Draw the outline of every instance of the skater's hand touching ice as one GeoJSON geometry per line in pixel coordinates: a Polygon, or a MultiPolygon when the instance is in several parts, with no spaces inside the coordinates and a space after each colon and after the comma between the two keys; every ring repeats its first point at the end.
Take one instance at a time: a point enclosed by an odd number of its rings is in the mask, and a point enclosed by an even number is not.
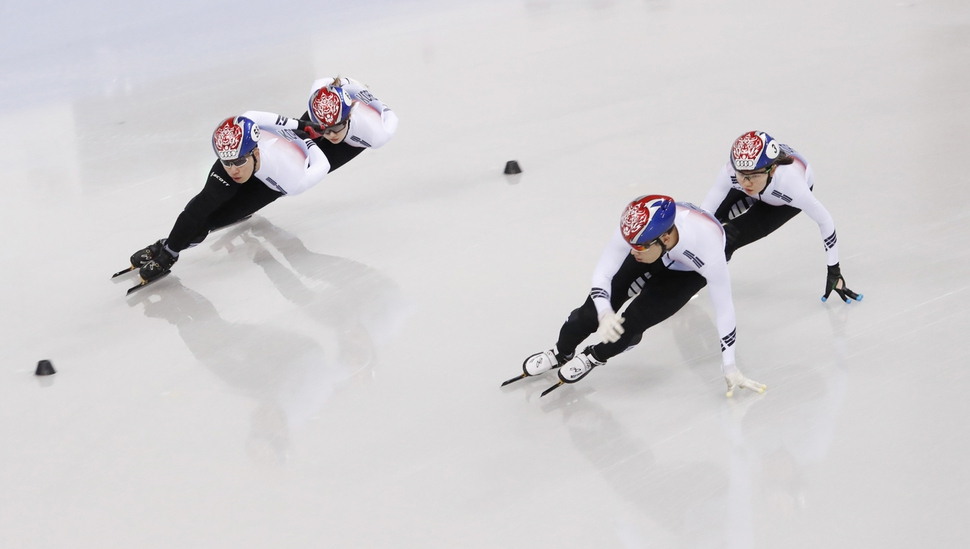
{"type": "Polygon", "coordinates": [[[827,278],[824,293],[821,299],[825,303],[832,291],[835,291],[845,303],[851,303],[852,300],[861,301],[864,295],[853,292],[847,288],[845,281],[841,274],[839,264],[828,266],[827,278]]]}
{"type": "Polygon", "coordinates": [[[749,389],[758,393],[763,393],[766,389],[765,385],[745,377],[739,370],[736,370],[725,377],[728,388],[726,395],[729,398],[733,396],[735,388],[749,389]]]}

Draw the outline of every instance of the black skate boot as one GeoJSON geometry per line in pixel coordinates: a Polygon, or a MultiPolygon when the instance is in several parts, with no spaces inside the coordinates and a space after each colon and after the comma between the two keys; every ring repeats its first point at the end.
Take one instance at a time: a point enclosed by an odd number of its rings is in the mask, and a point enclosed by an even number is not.
{"type": "Polygon", "coordinates": [[[150,245],[149,246],[134,253],[130,259],[131,265],[136,268],[141,268],[152,259],[157,256],[164,246],[164,240],[160,240],[155,243],[150,245]]]}
{"type": "Polygon", "coordinates": [[[146,284],[169,273],[173,264],[177,261],[177,257],[174,257],[161,243],[158,250],[152,259],[151,259],[140,268],[139,273],[144,283],[146,284]]]}

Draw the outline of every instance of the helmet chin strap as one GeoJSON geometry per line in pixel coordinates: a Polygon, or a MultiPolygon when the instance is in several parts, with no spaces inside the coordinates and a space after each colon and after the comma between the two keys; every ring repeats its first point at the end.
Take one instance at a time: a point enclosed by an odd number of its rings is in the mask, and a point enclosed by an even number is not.
{"type": "MultiPolygon", "coordinates": [[[[657,243],[661,246],[661,253],[657,259],[661,259],[668,251],[668,249],[661,237],[664,235],[662,235],[656,239],[657,243]]],[[[665,234],[669,234],[669,230],[668,233],[663,233],[665,234]]]]}
{"type": "Polygon", "coordinates": [[[773,178],[774,164],[768,168],[768,176],[764,188],[758,193],[759,199],[764,192],[771,183],[773,178]]]}

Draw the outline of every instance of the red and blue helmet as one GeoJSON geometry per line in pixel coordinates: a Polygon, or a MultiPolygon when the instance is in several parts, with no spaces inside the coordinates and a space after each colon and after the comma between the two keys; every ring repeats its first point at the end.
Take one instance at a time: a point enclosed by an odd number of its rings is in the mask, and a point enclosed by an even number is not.
{"type": "Polygon", "coordinates": [[[240,116],[228,118],[221,122],[213,133],[212,140],[213,149],[220,160],[233,160],[244,157],[252,152],[257,146],[259,138],[259,128],[251,119],[240,116]]]}
{"type": "Polygon", "coordinates": [[[352,99],[349,93],[345,92],[341,86],[327,85],[313,92],[308,101],[308,112],[313,122],[326,127],[338,124],[349,116],[352,105],[352,99]]]}
{"type": "Polygon", "coordinates": [[[676,206],[674,201],[671,197],[662,195],[646,195],[638,198],[630,203],[625,209],[621,218],[621,233],[624,239],[632,246],[640,246],[648,244],[659,237],[673,226],[676,213],[676,206]]]}
{"type": "Polygon", "coordinates": [[[785,156],[778,142],[765,132],[749,131],[735,140],[730,153],[730,161],[733,168],[737,171],[748,171],[765,169],[773,165],[780,159],[785,156]]]}

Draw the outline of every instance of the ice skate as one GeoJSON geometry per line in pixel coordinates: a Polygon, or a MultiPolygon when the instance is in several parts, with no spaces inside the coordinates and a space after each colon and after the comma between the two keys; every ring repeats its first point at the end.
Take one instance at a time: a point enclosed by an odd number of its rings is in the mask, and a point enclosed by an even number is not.
{"type": "Polygon", "coordinates": [[[589,346],[573,360],[562,366],[558,371],[559,382],[545,390],[540,396],[544,396],[563,385],[575,383],[590,373],[593,368],[604,365],[606,361],[600,361],[593,356],[592,346],[589,346]]]}
{"type": "Polygon", "coordinates": [[[130,266],[113,274],[111,278],[113,279],[142,267],[155,256],[156,256],[164,244],[164,240],[160,240],[155,243],[134,253],[130,258],[130,266]]]}
{"type": "Polygon", "coordinates": [[[560,379],[564,383],[574,383],[580,380],[591,372],[594,367],[605,365],[605,361],[599,361],[593,354],[592,347],[587,347],[584,351],[577,356],[575,360],[561,368],[558,374],[560,379]]]}
{"type": "Polygon", "coordinates": [[[558,368],[564,363],[570,360],[572,356],[562,356],[555,346],[551,349],[546,351],[533,354],[526,358],[522,366],[522,374],[503,382],[501,386],[507,385],[511,383],[528,377],[540,375],[553,369],[558,368]]]}
{"type": "Polygon", "coordinates": [[[171,272],[171,268],[178,258],[174,256],[162,245],[156,256],[140,268],[139,273],[141,279],[140,283],[129,289],[127,293],[129,295],[135,291],[151,284],[171,272]]]}
{"type": "Polygon", "coordinates": [[[130,261],[132,266],[139,269],[145,265],[155,257],[158,256],[164,245],[164,240],[158,240],[158,241],[136,252],[131,256],[130,261]]]}

